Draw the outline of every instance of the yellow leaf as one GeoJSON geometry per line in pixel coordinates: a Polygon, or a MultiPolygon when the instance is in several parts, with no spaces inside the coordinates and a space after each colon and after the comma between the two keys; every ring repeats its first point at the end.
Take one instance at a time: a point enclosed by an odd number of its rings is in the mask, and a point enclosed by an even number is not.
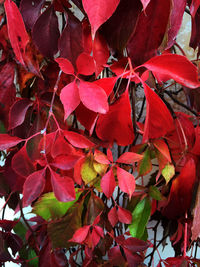
{"type": "Polygon", "coordinates": [[[93,162],[90,157],[88,157],[83,164],[81,168],[81,174],[82,178],[85,183],[86,184],[91,183],[96,177],[98,173],[97,172],[94,168],[93,166],[93,162]]]}
{"type": "Polygon", "coordinates": [[[108,164],[105,164],[99,163],[95,161],[93,162],[93,166],[95,170],[98,174],[102,176],[103,175],[104,175],[108,167],[108,164]]]}
{"type": "Polygon", "coordinates": [[[166,181],[166,183],[168,183],[174,175],[175,173],[175,169],[173,164],[169,163],[167,164],[166,165],[162,171],[162,174],[166,181]]]}

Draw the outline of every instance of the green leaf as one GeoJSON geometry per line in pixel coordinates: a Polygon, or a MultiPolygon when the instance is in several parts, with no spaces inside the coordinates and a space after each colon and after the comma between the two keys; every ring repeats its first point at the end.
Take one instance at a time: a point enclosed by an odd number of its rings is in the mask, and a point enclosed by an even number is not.
{"type": "Polygon", "coordinates": [[[164,167],[163,171],[162,169],[162,174],[166,181],[166,183],[168,183],[174,175],[175,174],[175,170],[174,165],[173,165],[169,163],[164,167]]]}
{"type": "Polygon", "coordinates": [[[145,230],[146,225],[149,219],[151,212],[151,206],[149,198],[145,197],[147,198],[142,199],[136,206],[133,212],[132,213],[132,222],[129,226],[130,234],[134,237],[141,239],[143,237],[145,230]]]}
{"type": "Polygon", "coordinates": [[[138,168],[139,176],[141,175],[145,175],[151,171],[152,170],[151,155],[149,149],[148,150],[147,148],[143,154],[143,158],[138,164],[138,168]]]}
{"type": "MultiPolygon", "coordinates": [[[[14,227],[13,229],[16,234],[20,237],[21,237],[21,239],[25,240],[25,236],[27,231],[27,229],[24,224],[20,221],[14,226],[14,227]]],[[[15,221],[17,220],[16,218],[15,221]]]]}
{"type": "Polygon", "coordinates": [[[162,199],[162,195],[159,190],[156,186],[150,186],[149,189],[149,194],[153,199],[157,200],[161,200],[162,199]]]}
{"type": "Polygon", "coordinates": [[[46,220],[52,219],[52,220],[60,218],[64,215],[65,215],[67,211],[78,199],[81,193],[80,192],[76,193],[76,199],[72,201],[66,202],[61,202],[57,200],[53,192],[51,192],[43,195],[34,205],[32,212],[42,217],[46,220]]]}

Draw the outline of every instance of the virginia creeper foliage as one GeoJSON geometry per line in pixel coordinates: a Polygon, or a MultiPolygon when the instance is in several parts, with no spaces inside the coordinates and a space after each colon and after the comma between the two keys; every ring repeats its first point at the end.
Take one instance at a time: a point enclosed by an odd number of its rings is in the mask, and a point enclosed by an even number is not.
{"type": "Polygon", "coordinates": [[[0,0],[0,152],[3,163],[0,169],[0,196],[5,199],[0,226],[0,261],[2,265],[6,262],[13,262],[21,266],[89,266],[93,267],[108,266],[151,266],[159,246],[168,236],[175,251],[175,257],[161,258],[157,266],[200,266],[200,261],[196,253],[186,254],[190,247],[195,245],[197,250],[200,233],[200,173],[200,128],[199,123],[200,101],[199,61],[200,43],[200,2],[195,0],[11,0],[0,0]],[[184,51],[176,41],[184,13],[189,13],[192,24],[190,46],[197,51],[195,60],[186,59],[184,51]],[[4,211],[8,207],[19,213],[18,220],[5,220],[4,211]],[[156,221],[153,242],[148,235],[148,223],[151,219],[156,221]],[[159,223],[164,227],[163,239],[158,244],[156,234],[159,223]],[[33,216],[27,220],[25,207],[31,207],[33,216]],[[179,98],[179,94],[184,95],[184,100],[179,98]],[[137,96],[142,94],[142,100],[137,96]]]}

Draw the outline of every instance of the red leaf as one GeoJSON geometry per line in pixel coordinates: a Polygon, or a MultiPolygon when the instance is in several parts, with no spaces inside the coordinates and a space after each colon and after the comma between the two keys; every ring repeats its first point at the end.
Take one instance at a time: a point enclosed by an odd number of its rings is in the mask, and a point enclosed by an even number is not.
{"type": "Polygon", "coordinates": [[[113,228],[115,226],[118,221],[118,216],[116,207],[115,206],[109,211],[108,215],[108,219],[112,226],[113,228]]]}
{"type": "Polygon", "coordinates": [[[50,169],[51,173],[51,181],[54,193],[57,199],[62,202],[66,202],[70,201],[75,200],[76,195],[75,194],[74,184],[73,180],[69,177],[65,176],[66,177],[61,177],[59,174],[50,169]]]}
{"type": "MultiPolygon", "coordinates": [[[[100,240],[100,236],[98,232],[97,232],[95,228],[97,227],[95,226],[92,231],[91,237],[92,241],[92,249],[94,249],[97,244],[98,244],[100,240]]],[[[101,229],[103,230],[102,227],[101,229]]]]}
{"type": "Polygon", "coordinates": [[[153,138],[151,139],[162,137],[167,133],[173,130],[174,128],[173,119],[169,111],[164,103],[160,98],[147,84],[143,83],[144,90],[147,102],[146,115],[143,138],[143,142],[145,142],[150,139],[153,138]]]}
{"type": "Polygon", "coordinates": [[[108,46],[105,40],[102,35],[98,32],[95,37],[93,44],[93,57],[95,61],[95,70],[96,76],[98,76],[104,68],[105,63],[106,64],[109,57],[109,53],[108,46]]]}
{"type": "Polygon", "coordinates": [[[94,83],[91,83],[80,80],[79,88],[79,92],[80,98],[83,104],[89,109],[95,112],[103,113],[103,114],[107,112],[109,108],[107,98],[107,96],[105,92],[102,88],[98,86],[94,83]]]}
{"type": "Polygon", "coordinates": [[[94,128],[98,115],[97,113],[88,109],[81,103],[80,103],[75,112],[76,112],[76,114],[77,118],[82,125],[89,131],[90,135],[92,134],[94,128]]]}
{"type": "Polygon", "coordinates": [[[112,195],[116,185],[115,178],[113,172],[113,171],[111,168],[101,179],[101,187],[103,191],[107,198],[110,198],[112,195]]]}
{"type": "Polygon", "coordinates": [[[103,238],[104,237],[104,233],[103,229],[99,226],[98,227],[97,225],[93,227],[92,236],[91,234],[92,240],[92,247],[94,250],[94,247],[98,244],[101,237],[103,238]]]}
{"type": "Polygon", "coordinates": [[[163,211],[164,216],[168,217],[166,218],[174,219],[183,215],[184,215],[186,211],[190,208],[194,183],[196,179],[196,168],[194,160],[191,157],[186,163],[182,169],[179,175],[173,180],[167,205],[166,206],[163,211]]]}
{"type": "Polygon", "coordinates": [[[14,85],[15,66],[11,62],[4,64],[0,72],[0,89],[1,87],[0,94],[0,121],[1,119],[3,123],[4,122],[5,127],[7,127],[9,119],[8,116],[10,108],[14,102],[16,97],[16,89],[14,85]]]}
{"type": "Polygon", "coordinates": [[[75,132],[71,131],[64,131],[64,135],[65,137],[68,141],[70,143],[74,146],[80,148],[84,148],[93,147],[94,145],[94,143],[93,143],[84,136],[75,132]]]}
{"type": "Polygon", "coordinates": [[[77,70],[79,74],[86,75],[91,75],[95,72],[95,68],[94,61],[92,57],[85,53],[81,53],[78,57],[76,61],[77,70]]]}
{"type": "MultiPolygon", "coordinates": [[[[51,156],[54,158],[62,154],[74,154],[75,150],[75,148],[65,140],[63,135],[58,135],[56,139],[57,140],[51,140],[51,138],[56,138],[53,136],[49,136],[47,143],[47,148],[50,148],[51,150],[51,156]],[[49,144],[51,146],[49,147],[48,146],[49,144]],[[50,142],[52,141],[53,143],[50,142]]],[[[49,151],[47,150],[46,150],[47,152],[49,151]]]]}
{"type": "Polygon", "coordinates": [[[132,215],[130,211],[123,208],[119,206],[118,205],[118,210],[117,212],[119,221],[126,224],[131,224],[132,220],[132,215]]]}
{"type": "Polygon", "coordinates": [[[76,231],[73,236],[69,241],[70,242],[83,243],[87,236],[90,228],[90,225],[86,225],[77,230],[76,231]]]}
{"type": "Polygon", "coordinates": [[[171,158],[168,146],[167,145],[163,139],[156,139],[158,140],[154,140],[153,143],[154,145],[166,159],[170,162],[171,162],[171,158]]]}
{"type": "Polygon", "coordinates": [[[23,202],[24,206],[32,205],[30,204],[39,197],[43,191],[45,186],[45,181],[44,177],[45,173],[45,169],[41,169],[41,170],[35,172],[29,175],[26,180],[23,187],[23,202]]]}
{"type": "Polygon", "coordinates": [[[117,172],[118,184],[121,190],[129,195],[129,197],[130,199],[132,195],[135,190],[135,179],[133,175],[119,167],[117,167],[117,172]]]}
{"type": "Polygon", "coordinates": [[[7,135],[9,134],[0,134],[0,150],[5,150],[16,145],[21,142],[25,140],[22,139],[14,136],[7,135]]]}
{"type": "Polygon", "coordinates": [[[197,240],[198,237],[200,237],[200,186],[198,186],[198,190],[196,195],[196,199],[194,211],[194,215],[193,222],[191,230],[192,230],[192,241],[197,240]]]}
{"type": "Polygon", "coordinates": [[[190,6],[190,12],[192,16],[193,17],[194,17],[200,5],[200,1],[198,0],[192,0],[192,2],[190,6]]]}
{"type": "Polygon", "coordinates": [[[49,5],[51,6],[45,10],[40,16],[35,23],[32,31],[32,35],[33,39],[39,50],[44,56],[52,58],[57,51],[58,49],[58,40],[60,35],[58,27],[58,19],[55,13],[53,5],[49,5]]]}
{"type": "Polygon", "coordinates": [[[76,109],[80,102],[80,98],[78,88],[76,84],[76,83],[75,79],[73,82],[65,86],[62,90],[60,95],[60,99],[64,107],[65,115],[64,119],[67,119],[70,114],[76,109]]]}
{"type": "Polygon", "coordinates": [[[110,164],[110,162],[107,157],[104,153],[98,150],[95,150],[94,155],[94,159],[99,163],[106,164],[110,164]]]}
{"type": "Polygon", "coordinates": [[[94,37],[96,32],[101,25],[113,14],[118,5],[120,1],[121,0],[95,0],[91,2],[90,0],[82,0],[83,6],[87,14],[91,25],[93,37],[94,37]]]}
{"type": "Polygon", "coordinates": [[[108,141],[112,144],[115,140],[116,141],[118,145],[125,146],[130,144],[133,142],[134,136],[132,121],[131,116],[131,109],[128,91],[126,91],[114,104],[110,105],[110,107],[108,113],[104,115],[100,115],[98,121],[97,120],[96,131],[97,135],[101,140],[108,141]],[[112,126],[112,131],[111,128],[111,124],[112,126]],[[123,115],[126,114],[126,116],[123,115]]]}
{"type": "Polygon", "coordinates": [[[129,164],[134,164],[136,162],[140,161],[143,157],[144,156],[133,152],[126,152],[120,156],[117,160],[116,162],[120,163],[129,164]]]}
{"type": "Polygon", "coordinates": [[[24,122],[25,116],[28,109],[33,103],[33,102],[28,99],[24,98],[22,99],[20,99],[15,102],[10,109],[9,118],[9,130],[14,128],[20,125],[24,122]]]}
{"type": "Polygon", "coordinates": [[[173,54],[165,54],[163,55],[154,57],[142,65],[143,66],[150,70],[157,75],[164,75],[169,79],[173,79],[179,83],[190,88],[195,88],[200,86],[200,82],[198,80],[198,73],[197,69],[194,64],[193,64],[184,56],[173,54]]]}
{"type": "Polygon", "coordinates": [[[80,156],[76,155],[61,155],[57,156],[54,160],[52,164],[51,162],[51,166],[53,166],[62,170],[69,170],[73,168],[76,163],[80,158],[80,156]]]}
{"type": "Polygon", "coordinates": [[[118,78],[116,77],[107,77],[109,78],[104,78],[96,80],[94,83],[95,84],[99,86],[104,89],[104,90],[108,97],[110,95],[118,78]]]}
{"type": "Polygon", "coordinates": [[[41,12],[41,9],[45,1],[46,0],[33,0],[35,1],[29,0],[22,0],[20,3],[20,11],[21,13],[25,24],[28,29],[32,29],[35,23],[41,12]]]}
{"type": "Polygon", "coordinates": [[[74,68],[70,61],[68,59],[62,58],[58,58],[54,60],[59,64],[60,69],[64,72],[64,73],[74,75],[74,68]]]}
{"type": "Polygon", "coordinates": [[[26,31],[24,23],[21,15],[16,5],[13,1],[9,0],[6,0],[4,4],[7,18],[8,33],[10,41],[16,57],[19,62],[23,65],[25,66],[24,58],[25,56],[25,50],[27,45],[29,41],[29,37],[26,31]]]}
{"type": "Polygon", "coordinates": [[[151,0],[145,10],[140,13],[136,26],[132,33],[127,45],[127,52],[133,63],[133,65],[140,65],[157,54],[158,53],[158,49],[162,42],[165,34],[169,19],[170,12],[171,2],[170,0],[151,0]]]}
{"type": "Polygon", "coordinates": [[[168,41],[166,49],[170,48],[174,43],[182,22],[183,16],[185,9],[187,1],[185,0],[177,1],[173,0],[172,2],[173,6],[171,9],[170,20],[169,24],[168,37],[168,41]]]}

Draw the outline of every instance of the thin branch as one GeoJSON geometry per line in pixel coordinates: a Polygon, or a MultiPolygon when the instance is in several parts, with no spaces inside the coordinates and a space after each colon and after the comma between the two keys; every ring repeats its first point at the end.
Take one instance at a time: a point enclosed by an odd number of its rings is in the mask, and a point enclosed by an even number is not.
{"type": "Polygon", "coordinates": [[[164,93],[168,95],[175,103],[183,107],[189,111],[197,117],[198,117],[198,113],[193,110],[186,105],[180,102],[180,101],[173,97],[173,94],[172,96],[171,92],[165,90],[164,93]]]}

